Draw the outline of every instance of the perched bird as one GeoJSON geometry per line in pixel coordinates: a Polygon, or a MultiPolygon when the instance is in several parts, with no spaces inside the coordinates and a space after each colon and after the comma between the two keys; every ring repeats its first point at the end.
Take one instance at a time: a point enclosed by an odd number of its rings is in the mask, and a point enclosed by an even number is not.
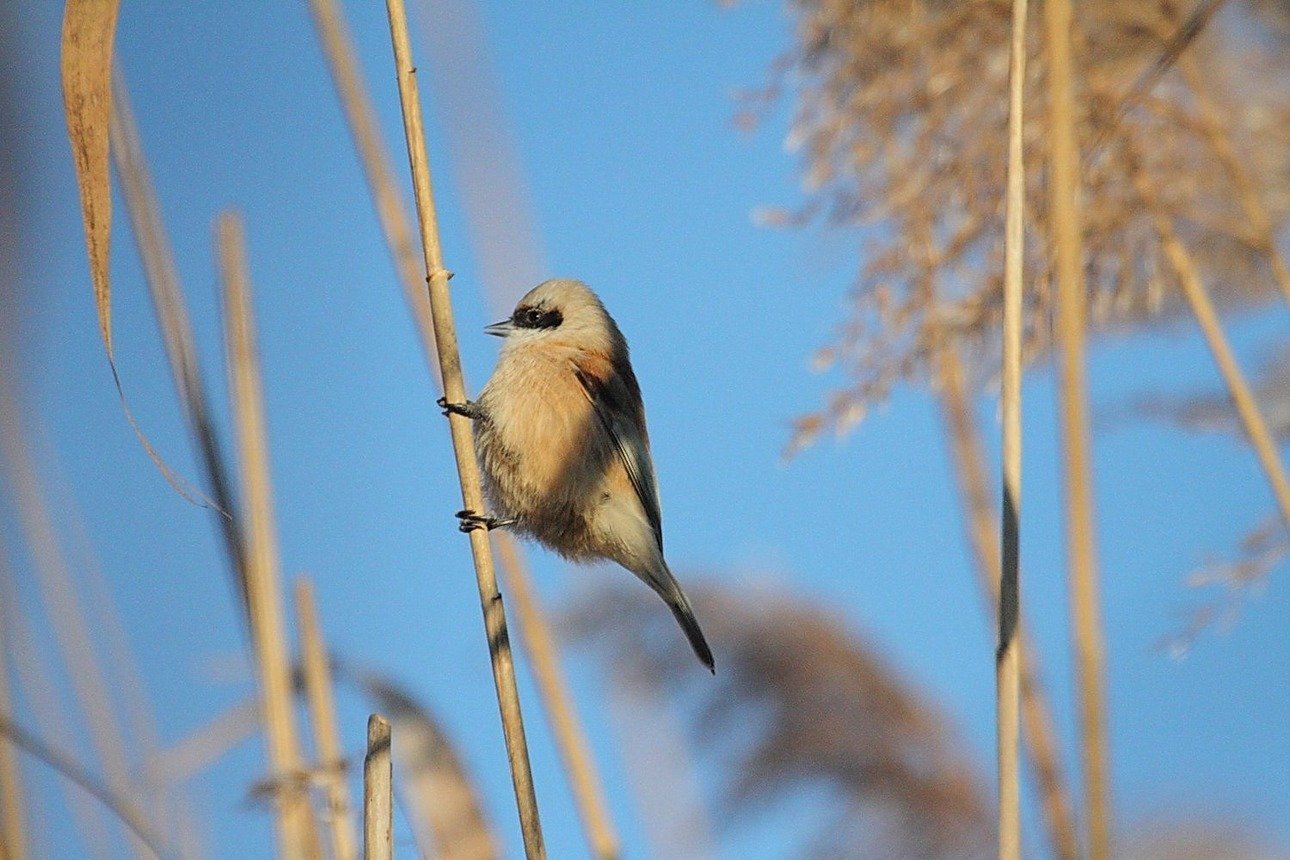
{"type": "Polygon", "coordinates": [[[684,593],[663,558],[660,506],[640,392],[623,335],[596,295],[579,280],[556,279],[541,283],[520,300],[511,317],[484,330],[505,339],[496,368],[475,403],[440,405],[471,419],[492,517],[461,511],[462,529],[510,525],[573,561],[613,560],[639,577],[666,602],[702,663],[715,672],[713,656],[684,593]]]}

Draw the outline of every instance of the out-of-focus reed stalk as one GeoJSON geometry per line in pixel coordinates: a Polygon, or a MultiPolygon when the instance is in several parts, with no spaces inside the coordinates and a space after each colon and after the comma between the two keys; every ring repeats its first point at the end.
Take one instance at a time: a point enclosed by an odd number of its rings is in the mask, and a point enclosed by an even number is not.
{"type": "Polygon", "coordinates": [[[159,858],[168,856],[164,848],[164,841],[154,829],[148,819],[129,797],[104,785],[68,754],[51,746],[5,717],[0,717],[0,734],[68,779],[101,802],[124,824],[146,854],[159,858]]]}
{"type": "Polygon", "coordinates": [[[363,168],[376,212],[408,304],[414,317],[426,360],[437,383],[442,385],[439,366],[436,360],[435,332],[413,225],[407,213],[407,207],[395,181],[395,175],[379,130],[379,125],[356,60],[352,40],[349,35],[337,0],[309,0],[314,23],[363,168]]]}
{"type": "MultiPolygon", "coordinates": [[[[996,573],[1001,567],[999,541],[1000,527],[993,510],[995,504],[988,487],[986,457],[977,422],[966,389],[961,362],[954,347],[947,347],[939,354],[937,385],[946,438],[951,442],[951,457],[959,490],[969,544],[973,550],[978,581],[992,611],[996,613],[999,601],[999,580],[996,573]]],[[[1035,647],[1029,639],[1020,612],[1018,622],[1020,710],[1023,741],[1037,787],[1042,815],[1054,855],[1062,860],[1078,860],[1078,848],[1069,793],[1057,746],[1055,723],[1040,680],[1035,647]]]]}
{"type": "Polygon", "coordinates": [[[1060,412],[1064,452],[1067,545],[1073,634],[1076,656],[1087,835],[1084,845],[1090,860],[1108,860],[1110,848],[1110,810],[1104,668],[1105,661],[1095,551],[1089,432],[1084,361],[1085,305],[1081,218],[1077,201],[1080,171],[1076,138],[1071,49],[1072,37],[1071,0],[1048,0],[1044,3],[1045,45],[1048,73],[1050,244],[1056,281],[1056,337],[1059,343],[1060,412]]]}
{"type": "MultiPolygon", "coordinates": [[[[42,739],[58,749],[76,749],[80,746],[71,728],[73,714],[54,685],[55,672],[50,664],[53,657],[41,644],[33,625],[33,614],[20,604],[14,582],[0,582],[0,610],[5,613],[6,628],[10,634],[6,644],[12,656],[17,690],[30,711],[33,723],[41,727],[42,739]]],[[[70,782],[62,781],[59,785],[75,831],[87,856],[95,859],[105,857],[106,846],[114,845],[109,822],[102,805],[94,802],[70,782]]],[[[38,829],[31,832],[31,849],[39,851],[43,832],[38,829]]]]}
{"type": "Polygon", "coordinates": [[[391,738],[390,723],[377,713],[369,716],[367,732],[367,745],[364,763],[364,860],[392,860],[392,824],[393,808],[391,738]]]}
{"type": "Polygon", "coordinates": [[[130,222],[161,331],[174,385],[205,474],[207,486],[218,509],[212,509],[243,610],[249,613],[242,541],[231,476],[216,433],[198,357],[191,322],[155,190],[147,165],[124,78],[118,68],[113,71],[112,109],[110,121],[111,146],[130,222]]]}
{"type": "Polygon", "coordinates": [[[185,781],[207,768],[239,744],[258,734],[263,724],[261,696],[256,695],[230,707],[170,746],[158,752],[149,765],[149,778],[166,787],[185,781]]]}
{"type": "Polygon", "coordinates": [[[1233,353],[1212,301],[1188,250],[1178,237],[1172,220],[1161,207],[1155,192],[1142,171],[1134,171],[1135,187],[1152,214],[1162,249],[1174,272],[1222,376],[1247,438],[1254,449],[1269,483],[1283,520],[1290,526],[1290,486],[1279,451],[1252,391],[1233,353]]]}
{"type": "MultiPolygon", "coordinates": [[[[21,771],[11,743],[0,741],[0,858],[7,860],[21,860],[27,856],[27,843],[24,810],[24,795],[21,771]]],[[[4,614],[0,609],[0,719],[12,723],[14,714],[10,693],[7,636],[4,614]]],[[[10,576],[2,547],[0,547],[0,580],[8,580],[10,576]]]]}
{"type": "Polygon", "coordinates": [[[218,218],[217,239],[223,294],[228,363],[237,433],[241,484],[244,491],[242,518],[246,531],[243,537],[251,623],[267,739],[270,781],[276,788],[276,819],[278,847],[284,856],[294,858],[319,856],[320,850],[313,815],[301,781],[301,756],[294,716],[290,655],[286,631],[275,530],[260,372],[249,292],[242,222],[236,214],[227,211],[218,218]]]}
{"type": "MultiPolygon", "coordinates": [[[[108,789],[121,797],[134,798],[137,791],[130,777],[130,769],[120,722],[114,709],[108,683],[62,549],[18,412],[20,403],[9,378],[0,380],[0,452],[35,566],[36,576],[46,616],[52,627],[76,697],[85,718],[92,745],[102,765],[108,789]]],[[[144,854],[142,845],[132,839],[134,854],[144,854]]]]}
{"type": "Polygon", "coordinates": [[[331,666],[335,679],[349,682],[368,699],[373,708],[390,722],[393,741],[393,760],[398,773],[400,804],[417,850],[423,856],[447,860],[498,860],[502,855],[495,835],[485,813],[480,789],[452,740],[431,711],[395,680],[333,657],[331,666]]]}
{"type": "MultiPolygon", "coordinates": [[[[362,164],[376,210],[435,379],[440,381],[432,317],[423,286],[421,267],[412,245],[410,218],[393,179],[393,173],[338,4],[333,0],[310,0],[311,12],[362,164]]],[[[521,608],[519,634],[532,661],[542,703],[555,730],[555,738],[571,784],[591,850],[600,857],[616,854],[617,835],[604,792],[570,693],[558,665],[558,656],[554,648],[544,648],[542,641],[554,642],[550,624],[536,599],[521,608]]],[[[493,536],[508,589],[533,593],[530,573],[511,535],[500,533],[493,536]]]]}
{"type": "MultiPolygon", "coordinates": [[[[406,141],[415,192],[440,370],[448,402],[464,402],[466,398],[448,288],[448,271],[443,265],[420,107],[404,5],[400,0],[387,0],[406,141]]],[[[529,759],[502,597],[498,589],[487,530],[473,529],[469,534],[503,728],[527,857],[546,857],[529,759]]],[[[465,509],[483,513],[484,501],[469,419],[456,413],[448,418],[465,509]]]]}
{"type": "Polygon", "coordinates": [[[301,654],[302,675],[313,734],[317,768],[323,782],[327,800],[326,820],[329,827],[333,855],[340,860],[351,860],[357,856],[357,845],[351,817],[351,806],[345,774],[344,756],[339,733],[329,659],[320,625],[311,580],[302,576],[296,579],[294,595],[301,654]]]}
{"type": "Polygon", "coordinates": [[[537,686],[551,726],[593,856],[601,860],[610,860],[619,856],[619,840],[607,808],[605,791],[595,768],[585,733],[568,693],[568,684],[560,666],[553,632],[543,612],[515,542],[509,539],[497,542],[503,576],[515,603],[518,621],[537,682],[537,686]]]}
{"type": "Polygon", "coordinates": [[[1027,0],[1013,0],[1010,58],[1009,137],[1006,195],[1003,351],[1001,382],[1002,460],[1001,564],[999,578],[998,640],[996,658],[996,692],[999,824],[998,851],[1001,860],[1019,860],[1021,851],[1019,751],[1019,671],[1021,454],[1021,372],[1022,360],[1024,225],[1023,96],[1025,76],[1027,0]]]}

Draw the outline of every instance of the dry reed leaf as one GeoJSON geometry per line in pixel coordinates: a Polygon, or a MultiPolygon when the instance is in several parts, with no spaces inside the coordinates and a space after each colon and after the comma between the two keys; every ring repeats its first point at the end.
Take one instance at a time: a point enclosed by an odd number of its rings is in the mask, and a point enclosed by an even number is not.
{"type": "Polygon", "coordinates": [[[455,860],[493,860],[502,856],[495,835],[484,814],[480,792],[437,719],[398,683],[377,673],[357,668],[344,661],[333,659],[333,674],[358,688],[392,724],[396,780],[399,786],[405,812],[412,826],[418,847],[423,856],[455,860]]]}
{"type": "Polygon", "coordinates": [[[802,839],[793,856],[844,857],[986,857],[994,831],[980,780],[969,765],[938,707],[897,674],[869,645],[824,611],[773,590],[706,586],[692,596],[723,659],[716,681],[694,674],[685,647],[643,590],[629,586],[600,588],[579,601],[569,618],[571,628],[621,684],[645,686],[652,695],[663,695],[686,714],[696,750],[722,773],[718,805],[728,825],[752,820],[807,793],[821,815],[815,830],[800,822],[802,839]]]}
{"type": "Polygon", "coordinates": [[[111,147],[133,231],[161,331],[173,381],[214,502],[212,506],[237,594],[249,625],[249,609],[244,547],[234,491],[234,482],[215,427],[190,320],[173,255],[162,219],[160,205],[150,176],[126,86],[119,69],[113,71],[110,129],[111,147]]]}
{"type": "Polygon", "coordinates": [[[116,364],[112,335],[110,270],[111,194],[109,163],[109,131],[111,107],[111,77],[113,42],[120,0],[68,0],[65,10],[62,35],[61,68],[65,113],[82,208],[85,235],[100,331],[113,380],[126,418],[142,447],[168,483],[186,500],[207,507],[219,507],[175,472],[160,455],[140,427],[128,404],[116,364]]]}
{"type": "Polygon", "coordinates": [[[113,360],[109,266],[111,203],[109,154],[110,71],[119,0],[68,0],[65,10],[62,35],[62,81],[65,111],[80,195],[86,240],[101,334],[109,359],[113,360]]]}

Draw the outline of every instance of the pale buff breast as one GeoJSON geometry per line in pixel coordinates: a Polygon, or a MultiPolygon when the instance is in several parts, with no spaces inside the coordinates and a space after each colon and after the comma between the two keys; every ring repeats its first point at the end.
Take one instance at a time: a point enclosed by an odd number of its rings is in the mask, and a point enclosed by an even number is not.
{"type": "Polygon", "coordinates": [[[604,433],[564,351],[543,350],[532,355],[521,351],[504,356],[478,399],[487,418],[476,423],[476,436],[490,501],[499,515],[518,518],[520,527],[564,553],[576,558],[590,551],[587,519],[604,494],[604,486],[613,463],[604,433]]]}

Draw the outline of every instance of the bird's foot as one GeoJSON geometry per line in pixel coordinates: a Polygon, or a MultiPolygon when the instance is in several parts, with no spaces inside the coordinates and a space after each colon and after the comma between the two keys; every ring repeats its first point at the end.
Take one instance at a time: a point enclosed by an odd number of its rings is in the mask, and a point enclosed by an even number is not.
{"type": "Polygon", "coordinates": [[[467,533],[481,528],[489,531],[515,524],[517,520],[513,518],[503,519],[479,514],[469,509],[465,509],[456,513],[456,517],[460,520],[459,529],[463,532],[467,533]]]}
{"type": "Polygon", "coordinates": [[[453,414],[457,414],[472,420],[477,420],[483,417],[483,413],[480,407],[474,402],[469,400],[463,403],[451,403],[447,401],[446,397],[440,397],[436,402],[438,406],[442,409],[444,415],[453,414]]]}

